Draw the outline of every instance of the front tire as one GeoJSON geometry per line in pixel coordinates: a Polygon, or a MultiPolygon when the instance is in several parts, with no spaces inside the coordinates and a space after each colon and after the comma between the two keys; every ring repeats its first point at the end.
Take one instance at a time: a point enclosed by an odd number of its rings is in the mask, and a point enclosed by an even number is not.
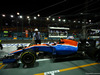
{"type": "Polygon", "coordinates": [[[34,65],[36,58],[35,52],[33,51],[34,52],[28,51],[21,54],[21,62],[25,65],[29,66],[34,65]]]}

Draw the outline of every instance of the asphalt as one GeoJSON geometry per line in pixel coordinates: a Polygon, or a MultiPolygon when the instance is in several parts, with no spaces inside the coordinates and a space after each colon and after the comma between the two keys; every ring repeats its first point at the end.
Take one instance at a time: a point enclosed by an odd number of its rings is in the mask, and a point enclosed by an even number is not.
{"type": "MultiPolygon", "coordinates": [[[[34,66],[27,68],[23,68],[23,64],[19,61],[20,62],[16,65],[17,64],[2,64],[2,62],[0,62],[0,75],[100,75],[100,63],[98,63],[91,59],[87,57],[76,57],[78,56],[74,57],[76,56],[72,57],[62,58],[57,59],[54,61],[53,61],[49,58],[37,59],[34,65],[34,66]]],[[[0,57],[4,57],[2,56],[14,50],[16,50],[16,46],[12,46],[14,47],[4,47],[4,49],[2,50],[0,50],[0,57]]]]}

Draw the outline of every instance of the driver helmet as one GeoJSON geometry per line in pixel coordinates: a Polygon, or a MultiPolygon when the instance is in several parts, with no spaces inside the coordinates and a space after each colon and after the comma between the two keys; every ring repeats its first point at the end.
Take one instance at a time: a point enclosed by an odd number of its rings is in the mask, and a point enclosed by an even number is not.
{"type": "Polygon", "coordinates": [[[54,41],[54,45],[58,44],[56,43],[58,42],[54,41]]]}

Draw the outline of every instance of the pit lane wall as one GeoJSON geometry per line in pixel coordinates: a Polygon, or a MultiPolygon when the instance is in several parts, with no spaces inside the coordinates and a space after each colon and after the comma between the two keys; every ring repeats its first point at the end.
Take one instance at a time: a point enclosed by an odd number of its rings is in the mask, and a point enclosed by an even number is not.
{"type": "MultiPolygon", "coordinates": [[[[30,43],[33,43],[32,40],[2,40],[2,46],[4,47],[8,47],[21,46],[29,46],[30,43]]],[[[44,43],[58,41],[56,42],[60,41],[58,39],[54,40],[53,39],[51,40],[41,40],[41,43],[44,43]]]]}
{"type": "MultiPolygon", "coordinates": [[[[4,44],[7,43],[5,44],[10,43],[31,43],[33,41],[31,40],[2,40],[2,44],[4,44]]],[[[52,39],[48,40],[49,39],[45,40],[41,40],[42,43],[52,42],[56,41],[56,42],[60,40],[58,39],[52,39]]]]}

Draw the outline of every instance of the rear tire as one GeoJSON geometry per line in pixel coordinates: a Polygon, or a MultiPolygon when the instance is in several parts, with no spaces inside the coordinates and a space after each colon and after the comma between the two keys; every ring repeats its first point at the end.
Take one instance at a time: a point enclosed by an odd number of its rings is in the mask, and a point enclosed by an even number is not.
{"type": "Polygon", "coordinates": [[[100,50],[99,48],[95,54],[95,58],[96,62],[99,62],[100,60],[100,50]]]}
{"type": "Polygon", "coordinates": [[[3,48],[2,43],[1,45],[0,43],[1,51],[3,48]]]}

